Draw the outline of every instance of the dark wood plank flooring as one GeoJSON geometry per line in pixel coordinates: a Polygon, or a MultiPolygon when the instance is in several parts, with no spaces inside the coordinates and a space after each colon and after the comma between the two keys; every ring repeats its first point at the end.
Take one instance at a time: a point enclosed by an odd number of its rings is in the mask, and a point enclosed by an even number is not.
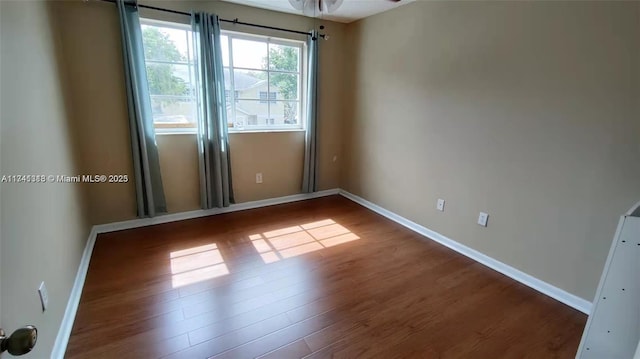
{"type": "Polygon", "coordinates": [[[66,354],[66,358],[329,358],[574,358],[586,319],[585,315],[510,279],[339,196],[313,200],[105,234],[98,237],[66,354]]]}

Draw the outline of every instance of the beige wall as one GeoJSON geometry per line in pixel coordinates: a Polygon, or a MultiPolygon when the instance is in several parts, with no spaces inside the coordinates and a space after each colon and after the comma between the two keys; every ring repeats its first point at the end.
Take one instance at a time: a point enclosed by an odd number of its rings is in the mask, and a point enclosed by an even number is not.
{"type": "Polygon", "coordinates": [[[343,185],[348,190],[512,266],[588,300],[592,300],[619,216],[640,198],[640,113],[637,105],[640,37],[637,2],[417,2],[349,25],[352,66],[349,70],[353,108],[350,112],[343,152],[350,155],[344,166],[343,185]],[[490,213],[488,228],[475,224],[479,210],[490,213]],[[435,211],[437,197],[447,200],[445,213],[435,211]]]}
{"type": "Polygon", "coordinates": [[[195,210],[200,208],[199,180],[198,157],[198,148],[195,134],[168,134],[166,135],[158,135],[156,138],[159,154],[162,178],[167,206],[173,212],[181,212],[195,210]]]}
{"type": "MultiPolygon", "coordinates": [[[[62,39],[61,50],[65,66],[69,97],[73,99],[74,119],[74,128],[80,133],[78,150],[81,173],[98,174],[126,174],[133,180],[133,172],[127,112],[118,15],[114,4],[98,2],[63,1],[52,3],[56,21],[56,31],[62,39]]],[[[88,213],[92,224],[107,223],[136,217],[136,202],[134,181],[124,184],[94,184],[87,186],[88,204],[88,213]]]]}
{"type": "MultiPolygon", "coordinates": [[[[54,4],[59,24],[58,30],[63,38],[63,51],[68,74],[70,96],[74,98],[75,124],[82,134],[81,153],[82,172],[93,173],[133,174],[131,160],[117,11],[114,4],[95,2],[67,1],[54,4]]],[[[232,165],[236,198],[239,202],[299,193],[301,186],[303,144],[300,140],[300,133],[272,133],[235,134],[231,136],[232,165]],[[262,185],[255,185],[256,172],[262,172],[266,175],[262,185]]],[[[343,97],[341,93],[343,85],[344,25],[323,21],[333,38],[322,43],[321,63],[319,130],[320,189],[336,188],[339,183],[343,97]]],[[[169,212],[178,212],[199,208],[197,193],[197,164],[194,152],[196,145],[194,136],[171,135],[158,137],[161,164],[169,212]],[[184,170],[185,174],[179,174],[178,168],[184,170]]],[[[244,21],[303,30],[311,29],[315,23],[312,19],[215,1],[208,2],[170,1],[148,2],[144,3],[186,11],[193,9],[214,12],[225,18],[239,18],[244,21]]],[[[114,185],[105,184],[88,186],[90,222],[97,224],[136,218],[134,183],[114,185]]],[[[147,10],[141,13],[146,17],[181,22],[189,21],[183,16],[169,16],[165,13],[147,10]]],[[[283,36],[283,33],[257,31],[259,34],[283,36]]],[[[239,27],[234,30],[256,32],[253,28],[239,27]]],[[[234,26],[225,26],[233,31],[234,26]]]]}
{"type": "MultiPolygon", "coordinates": [[[[76,184],[27,184],[3,183],[1,187],[1,265],[0,269],[1,305],[0,325],[9,333],[26,324],[37,325],[39,337],[34,351],[24,358],[45,358],[49,356],[58,331],[90,227],[85,214],[82,187],[76,184]],[[41,281],[45,281],[50,297],[48,310],[42,313],[37,291],[41,281]]],[[[2,2],[0,4],[0,75],[1,79],[0,132],[0,175],[39,174],[55,174],[72,175],[78,172],[78,152],[73,150],[73,131],[61,81],[62,75],[56,57],[57,31],[51,28],[46,4],[42,2],[2,2]]]]}
{"type": "Polygon", "coordinates": [[[261,133],[235,133],[230,135],[233,188],[238,189],[234,194],[237,202],[244,202],[262,199],[279,197],[299,193],[302,181],[302,170],[304,158],[304,132],[299,131],[279,132],[272,133],[267,136],[261,133]],[[256,184],[256,176],[258,172],[263,174],[263,184],[256,184]]]}
{"type": "MultiPolygon", "coordinates": [[[[284,196],[299,193],[302,176],[302,169],[304,153],[304,131],[292,131],[291,132],[257,133],[231,133],[230,139],[233,185],[235,189],[235,199],[237,203],[284,196]],[[263,184],[257,184],[255,180],[256,173],[263,173],[263,184]]],[[[157,135],[157,142],[160,154],[161,170],[167,205],[175,213],[200,209],[198,158],[198,150],[195,134],[157,135]]]]}

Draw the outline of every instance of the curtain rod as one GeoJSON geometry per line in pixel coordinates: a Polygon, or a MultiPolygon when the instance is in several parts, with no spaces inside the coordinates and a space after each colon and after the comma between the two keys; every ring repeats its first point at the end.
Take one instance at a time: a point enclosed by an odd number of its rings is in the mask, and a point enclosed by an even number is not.
{"type": "MultiPolygon", "coordinates": [[[[286,32],[299,34],[309,36],[313,33],[301,31],[269,26],[250,23],[242,22],[238,20],[238,18],[231,20],[219,18],[219,21],[229,23],[260,28],[273,30],[286,32]]],[[[180,11],[167,9],[148,5],[139,4],[135,5],[138,7],[176,14],[188,16],[191,16],[191,14],[187,12],[180,11]]],[[[116,0],[98,0],[100,1],[113,3],[115,4],[116,0]]],[[[323,28],[323,26],[320,27],[323,28]]]]}

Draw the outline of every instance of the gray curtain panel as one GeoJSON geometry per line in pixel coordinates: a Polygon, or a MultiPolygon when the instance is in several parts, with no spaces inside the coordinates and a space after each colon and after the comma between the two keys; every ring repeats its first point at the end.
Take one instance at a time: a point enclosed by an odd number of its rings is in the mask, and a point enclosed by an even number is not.
{"type": "Polygon", "coordinates": [[[219,21],[216,15],[204,13],[192,13],[192,20],[195,54],[198,70],[198,100],[199,104],[198,133],[201,199],[202,208],[207,209],[218,207],[226,207],[234,202],[232,186],[229,145],[228,128],[226,109],[225,91],[219,21]]]}
{"type": "Polygon", "coordinates": [[[141,28],[136,1],[117,0],[117,6],[119,12],[126,86],[133,160],[138,212],[138,217],[152,217],[158,214],[166,212],[166,204],[164,195],[154,128],[150,95],[148,87],[141,28]]]}
{"type": "Polygon", "coordinates": [[[311,36],[308,37],[307,48],[308,64],[307,79],[307,95],[306,116],[307,120],[305,138],[305,152],[303,174],[303,180],[302,193],[309,193],[317,191],[317,177],[318,171],[317,148],[317,121],[318,57],[319,37],[317,31],[313,31],[311,36]]]}

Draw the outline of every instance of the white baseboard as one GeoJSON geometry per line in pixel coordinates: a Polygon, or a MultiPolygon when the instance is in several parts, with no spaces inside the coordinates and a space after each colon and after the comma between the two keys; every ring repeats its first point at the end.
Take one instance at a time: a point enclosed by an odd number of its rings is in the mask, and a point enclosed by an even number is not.
{"type": "Polygon", "coordinates": [[[330,189],[306,194],[300,194],[236,204],[229,207],[206,210],[200,210],[164,215],[156,217],[131,220],[98,225],[94,225],[91,230],[85,247],[62,321],[51,355],[51,359],[63,359],[68,343],[80,301],[82,292],[95,242],[98,234],[147,226],[221,214],[282,204],[339,194],[341,189],[330,189]]]}
{"type": "Polygon", "coordinates": [[[90,260],[97,236],[96,226],[93,226],[88,237],[78,270],[67,304],[61,325],[55,341],[51,356],[52,359],[62,359],[65,353],[79,304],[89,265],[90,260]]]}
{"type": "Polygon", "coordinates": [[[521,271],[453,240],[441,234],[409,220],[397,214],[383,208],[354,194],[341,190],[340,194],[345,197],[381,215],[449,248],[474,260],[507,276],[546,295],[555,299],[588,315],[591,311],[592,303],[521,271]]]}
{"type": "Polygon", "coordinates": [[[236,204],[223,208],[217,208],[206,210],[197,210],[163,215],[151,218],[145,218],[104,224],[95,226],[98,234],[147,226],[178,221],[203,217],[220,214],[258,208],[287,203],[311,199],[321,197],[339,194],[341,189],[332,189],[312,193],[300,194],[236,204]]]}

